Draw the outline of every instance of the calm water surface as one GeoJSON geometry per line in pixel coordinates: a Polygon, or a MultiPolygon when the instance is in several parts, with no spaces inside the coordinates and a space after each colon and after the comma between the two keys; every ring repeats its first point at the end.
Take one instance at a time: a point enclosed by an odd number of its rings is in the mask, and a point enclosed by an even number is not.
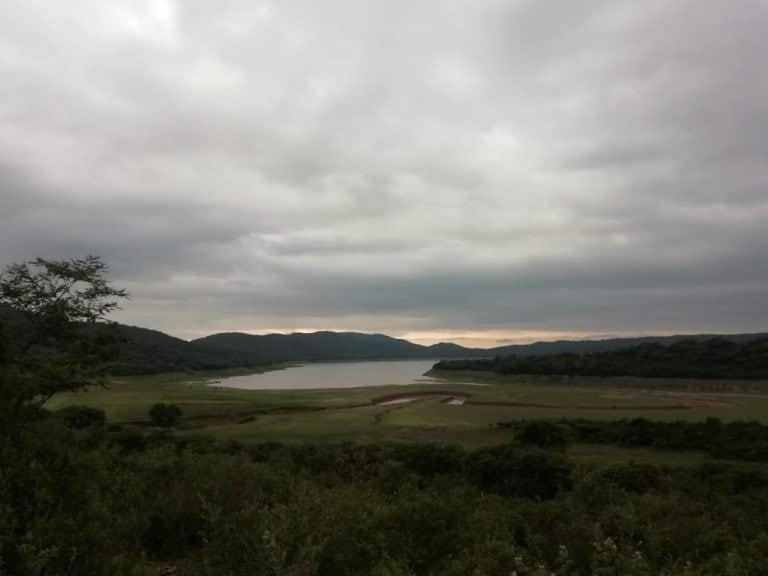
{"type": "Polygon", "coordinates": [[[350,362],[340,363],[316,363],[258,374],[225,378],[210,384],[219,387],[260,390],[275,389],[306,389],[345,388],[390,385],[402,385],[441,382],[440,380],[423,376],[438,360],[406,360],[401,361],[350,362]]]}

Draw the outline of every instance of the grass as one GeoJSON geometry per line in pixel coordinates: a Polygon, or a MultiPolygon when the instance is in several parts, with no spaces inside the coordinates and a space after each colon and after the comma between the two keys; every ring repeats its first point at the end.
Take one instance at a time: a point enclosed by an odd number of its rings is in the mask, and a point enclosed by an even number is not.
{"type": "MultiPolygon", "coordinates": [[[[185,419],[178,433],[209,433],[217,437],[245,442],[281,441],[288,442],[353,440],[358,442],[397,441],[434,441],[460,444],[467,447],[483,446],[511,441],[511,432],[493,427],[496,422],[509,420],[578,418],[609,420],[640,417],[656,420],[700,420],[714,415],[722,420],[753,419],[768,422],[768,394],[698,392],[689,381],[684,388],[661,389],[662,382],[653,381],[654,388],[642,388],[635,382],[627,383],[620,379],[609,379],[569,381],[516,378],[499,381],[497,377],[479,375],[486,385],[467,384],[463,375],[441,383],[323,390],[263,391],[219,388],[207,385],[208,381],[244,371],[230,371],[225,373],[169,374],[115,379],[107,388],[94,387],[81,392],[56,396],[49,403],[51,410],[72,404],[83,404],[103,409],[111,422],[133,423],[146,421],[149,408],[156,402],[174,403],[181,407],[185,419]],[[399,395],[406,396],[417,392],[436,395],[420,396],[408,404],[376,405],[378,399],[399,395]],[[450,405],[440,401],[446,392],[469,397],[464,405],[450,405]]],[[[600,446],[572,448],[574,457],[585,460],[614,459],[629,452],[636,459],[649,458],[694,461],[703,455],[679,454],[600,446]]]]}
{"type": "Polygon", "coordinates": [[[253,391],[217,388],[207,385],[208,380],[254,372],[241,370],[232,370],[223,372],[176,373],[145,376],[116,377],[105,387],[92,386],[76,392],[56,395],[48,402],[47,407],[54,410],[67,405],[78,404],[103,409],[111,422],[136,422],[146,420],[149,408],[159,402],[178,404],[187,418],[207,415],[236,414],[278,404],[285,405],[304,405],[312,400],[301,395],[273,392],[254,393],[253,391]]]}

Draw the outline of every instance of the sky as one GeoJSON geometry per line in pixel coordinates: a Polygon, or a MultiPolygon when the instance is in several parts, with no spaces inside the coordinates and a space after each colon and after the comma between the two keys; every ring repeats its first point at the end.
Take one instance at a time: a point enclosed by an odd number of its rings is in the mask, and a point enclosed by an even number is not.
{"type": "Polygon", "coordinates": [[[547,339],[649,334],[768,331],[768,3],[763,0],[548,0],[299,1],[203,0],[0,0],[0,265],[33,259],[102,256],[114,284],[132,295],[113,319],[190,339],[226,330],[256,333],[325,330],[381,332],[423,343],[445,341],[484,346],[547,339]]]}

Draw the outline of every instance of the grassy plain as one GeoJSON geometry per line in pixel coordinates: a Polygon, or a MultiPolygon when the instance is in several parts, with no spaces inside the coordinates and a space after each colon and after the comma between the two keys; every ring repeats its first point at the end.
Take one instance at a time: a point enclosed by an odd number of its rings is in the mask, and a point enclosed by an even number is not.
{"type": "MultiPolygon", "coordinates": [[[[724,421],[740,419],[768,422],[768,393],[759,393],[764,383],[750,384],[750,392],[742,391],[741,382],[713,384],[723,392],[712,392],[713,382],[702,382],[698,392],[696,382],[607,379],[542,379],[517,377],[501,380],[490,374],[455,375],[441,383],[322,390],[262,391],[220,388],[206,384],[212,379],[244,373],[233,371],[222,374],[173,374],[115,379],[109,386],[55,397],[48,406],[53,409],[72,404],[83,404],[104,409],[110,421],[118,423],[140,423],[146,421],[149,408],[156,402],[179,404],[185,416],[178,433],[186,434],[205,433],[242,442],[373,441],[437,441],[475,447],[511,441],[511,431],[493,427],[496,422],[513,420],[578,418],[608,420],[639,417],[655,420],[700,420],[714,415],[724,421]],[[408,403],[380,404],[397,396],[413,398],[408,403]],[[464,405],[449,404],[444,401],[452,396],[465,398],[464,405]],[[481,385],[466,382],[471,377],[481,385]]],[[[571,452],[580,459],[599,462],[627,458],[660,462],[699,462],[707,456],[697,453],[674,453],[601,446],[573,446],[571,452]]]]}

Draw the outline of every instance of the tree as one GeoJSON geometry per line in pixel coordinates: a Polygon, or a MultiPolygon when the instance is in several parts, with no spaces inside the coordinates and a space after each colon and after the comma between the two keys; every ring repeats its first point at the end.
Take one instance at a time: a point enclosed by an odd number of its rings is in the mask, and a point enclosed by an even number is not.
{"type": "Polygon", "coordinates": [[[107,328],[111,323],[105,317],[119,307],[116,299],[129,297],[125,290],[112,288],[107,278],[108,267],[96,256],[89,255],[85,259],[49,260],[39,258],[34,261],[8,265],[0,274],[0,378],[9,379],[12,373],[26,382],[25,399],[41,406],[56,392],[76,389],[87,385],[101,382],[106,374],[107,362],[114,353],[118,339],[115,333],[107,328]]]}
{"type": "Polygon", "coordinates": [[[562,448],[566,446],[567,440],[564,432],[561,427],[551,422],[544,420],[537,420],[523,424],[516,437],[518,441],[524,444],[539,446],[543,447],[562,448]]]}
{"type": "Polygon", "coordinates": [[[148,412],[153,425],[161,427],[170,427],[174,426],[182,414],[181,410],[176,404],[155,403],[148,412]]]}
{"type": "Polygon", "coordinates": [[[512,444],[504,444],[467,453],[465,474],[471,481],[484,490],[492,491],[499,494],[537,499],[550,499],[555,497],[558,493],[571,487],[572,483],[571,474],[573,466],[568,458],[560,453],[528,448],[521,448],[512,444]]]}
{"type": "Polygon", "coordinates": [[[81,429],[104,426],[106,422],[106,416],[104,410],[82,405],[72,405],[58,410],[54,413],[56,418],[64,422],[66,426],[76,429],[81,429]]]}

